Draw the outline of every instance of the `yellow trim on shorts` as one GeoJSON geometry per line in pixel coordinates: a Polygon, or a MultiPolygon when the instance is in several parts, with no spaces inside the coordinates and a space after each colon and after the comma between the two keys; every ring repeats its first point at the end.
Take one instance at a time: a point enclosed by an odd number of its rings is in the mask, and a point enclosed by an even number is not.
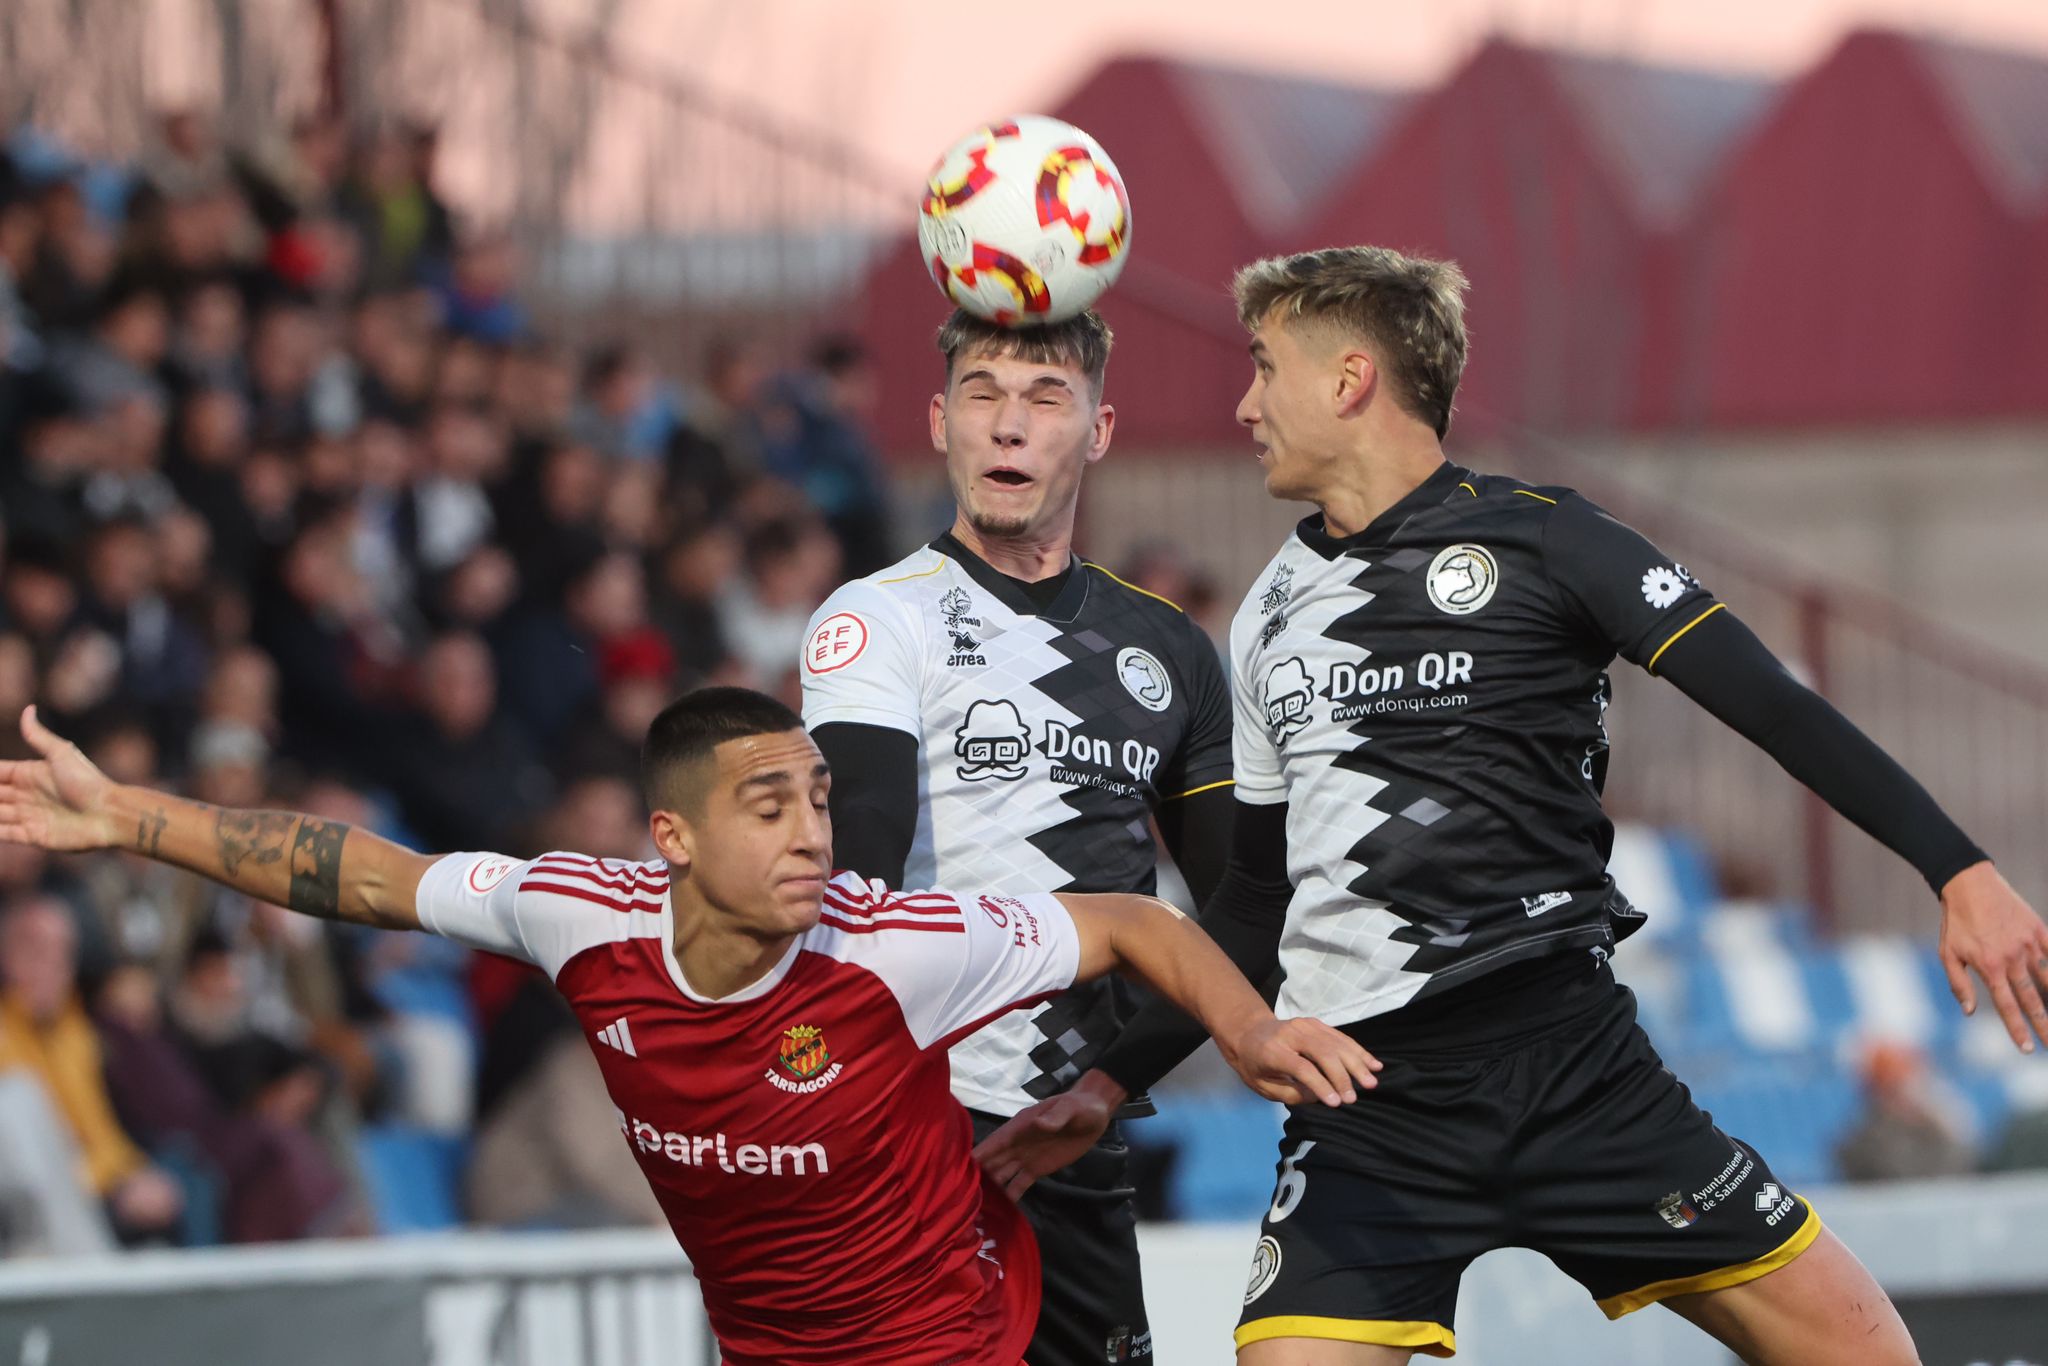
{"type": "Polygon", "coordinates": [[[1728,1288],[1754,1280],[1792,1261],[1811,1246],[1823,1228],[1817,1213],[1804,1197],[1795,1197],[1806,1207],[1807,1217],[1798,1230],[1772,1251],[1761,1258],[1715,1271],[1657,1282],[1617,1296],[1596,1302],[1609,1319],[1616,1319],[1647,1306],[1675,1296],[1728,1288]]]}
{"type": "Polygon", "coordinates": [[[1314,1316],[1289,1315],[1254,1319],[1235,1329],[1235,1345],[1240,1348],[1254,1342],[1282,1338],[1305,1338],[1413,1348],[1428,1356],[1449,1357],[1455,1353],[1455,1340],[1451,1329],[1431,1321],[1364,1320],[1314,1316]]]}

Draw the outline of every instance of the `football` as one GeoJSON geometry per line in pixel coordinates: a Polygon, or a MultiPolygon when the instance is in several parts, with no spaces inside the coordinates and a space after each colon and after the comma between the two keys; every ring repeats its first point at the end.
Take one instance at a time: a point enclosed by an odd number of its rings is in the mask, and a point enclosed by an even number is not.
{"type": "Polygon", "coordinates": [[[1062,321],[1090,308],[1122,271],[1130,247],[1131,213],[1127,192],[1115,165],[1095,138],[1070,124],[1047,116],[1024,115],[984,127],[960,140],[940,158],[930,175],[918,223],[922,254],[934,281],[953,304],[1001,326],[1029,326],[1062,321]]]}

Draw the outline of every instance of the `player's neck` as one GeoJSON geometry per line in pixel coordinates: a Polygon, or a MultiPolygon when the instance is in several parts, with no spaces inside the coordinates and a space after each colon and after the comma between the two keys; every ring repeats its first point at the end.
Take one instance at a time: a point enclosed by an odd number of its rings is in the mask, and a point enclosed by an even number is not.
{"type": "Polygon", "coordinates": [[[1072,557],[1071,549],[1073,522],[1071,514],[1058,526],[1013,537],[986,535],[974,527],[963,513],[957,515],[950,534],[970,551],[999,572],[1021,581],[1034,583],[1056,576],[1067,569],[1072,557]]]}
{"type": "Polygon", "coordinates": [[[1418,424],[1407,424],[1409,429],[1331,467],[1331,482],[1313,499],[1323,511],[1325,531],[1339,539],[1359,533],[1421,485],[1442,466],[1445,458],[1434,432],[1418,424]]]}
{"type": "Polygon", "coordinates": [[[679,890],[674,897],[674,955],[690,990],[710,1000],[724,999],[760,981],[781,962],[798,936],[791,934],[769,939],[742,933],[726,922],[729,918],[679,890]]]}

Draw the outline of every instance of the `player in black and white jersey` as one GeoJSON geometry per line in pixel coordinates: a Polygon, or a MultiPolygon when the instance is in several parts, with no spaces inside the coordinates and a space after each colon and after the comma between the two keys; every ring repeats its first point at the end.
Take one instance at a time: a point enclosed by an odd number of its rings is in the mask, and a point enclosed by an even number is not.
{"type": "MultiPolygon", "coordinates": [[[[839,865],[891,883],[1096,892],[1152,891],[1157,863],[1152,818],[1197,898],[1206,898],[1221,874],[1232,813],[1229,697],[1209,638],[1175,606],[1075,557],[1071,548],[1082,473],[1109,449],[1115,413],[1101,398],[1111,332],[1095,314],[1024,332],[999,329],[957,312],[938,333],[947,381],[931,405],[932,442],[944,456],[958,511],[951,530],[897,565],[839,588],[815,616],[802,662],[805,720],[837,775],[831,798],[839,865]]],[[[1046,1296],[1029,1360],[1035,1366],[1150,1359],[1125,1148],[1114,1129],[1023,1201],[1041,1244],[1046,1296]]],[[[1034,1013],[1018,1012],[954,1046],[952,1087],[984,1135],[1033,1102],[1059,1093],[1089,1068],[1131,1009],[1122,984],[1108,980],[1072,990],[1034,1013]]],[[[1141,1093],[1123,1113],[1151,1112],[1141,1093]]]]}
{"type": "MultiPolygon", "coordinates": [[[[2048,929],[1917,782],[1778,661],[1686,568],[1576,494],[1449,465],[1440,451],[1466,352],[1457,268],[1368,247],[1257,262],[1236,281],[1256,372],[1237,414],[1261,448],[1269,493],[1318,504],[1251,587],[1232,628],[1237,816],[1230,865],[1203,922],[1254,982],[1283,968],[1279,1015],[1314,1014],[1348,1031],[1386,1064],[1374,1096],[1340,1115],[1293,1110],[1237,1337],[1240,1366],[1377,1366],[1451,1353],[1458,1279],[1473,1257],[1504,1244],[1541,1249],[1615,1316],[1661,1301],[1757,1364],[1886,1366],[1918,1359],[1901,1321],[1869,1274],[1750,1146],[1718,1130],[1656,1056],[1605,960],[1640,918],[1605,873],[1613,830],[1599,803],[1607,762],[1607,668],[1617,655],[1671,681],[1916,868],[1941,897],[1943,961],[1966,1011],[1977,971],[2021,1049],[2047,1034],[2048,929]]],[[[1071,1094],[1040,1105],[983,1146],[984,1161],[1016,1190],[1092,1132],[1111,1103],[1160,1074],[1192,1046],[1169,1012],[1148,1008],[1071,1094]]]]}

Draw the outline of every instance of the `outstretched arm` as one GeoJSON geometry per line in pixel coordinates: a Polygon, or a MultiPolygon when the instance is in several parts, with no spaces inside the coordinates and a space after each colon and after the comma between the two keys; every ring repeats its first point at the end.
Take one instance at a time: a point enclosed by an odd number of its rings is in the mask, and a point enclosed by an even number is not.
{"type": "MultiPolygon", "coordinates": [[[[1274,975],[1280,910],[1288,894],[1283,871],[1265,876],[1270,851],[1246,857],[1245,842],[1284,847],[1285,807],[1240,809],[1237,845],[1221,888],[1204,913],[1201,927],[1181,919],[1177,933],[1200,942],[1195,950],[1155,933],[1146,935],[1141,953],[1156,947],[1169,954],[1187,954],[1193,971],[1228,974],[1219,1023],[1199,1012],[1210,1008],[1169,990],[1143,1008],[1096,1065],[1070,1088],[1019,1113],[977,1147],[977,1156],[994,1179],[1015,1199],[1039,1178],[1068,1164],[1093,1145],[1129,1094],[1150,1086],[1199,1045],[1206,1027],[1233,1068],[1261,1095],[1295,1105],[1317,1099],[1333,1105],[1377,1084],[1378,1060],[1347,1036],[1316,1019],[1276,1020],[1245,975],[1264,981],[1274,975]],[[1231,1019],[1251,1021],[1233,1035],[1231,1019]]],[[[1092,968],[1084,944],[1083,977],[1092,968]]],[[[1141,975],[1149,968],[1142,962],[1132,965],[1141,975]]]]}
{"type": "Polygon", "coordinates": [[[1167,902],[1146,895],[1059,894],[1075,920],[1082,944],[1077,980],[1086,980],[1116,969],[1135,976],[1198,1023],[1248,1085],[1266,1097],[1294,1105],[1314,1101],[1335,1105],[1355,1100],[1357,1089],[1375,1084],[1376,1061],[1356,1041],[1315,1019],[1278,1020],[1244,975],[1200,927],[1167,902]]]}
{"type": "Polygon", "coordinates": [[[112,783],[77,747],[42,726],[32,706],[21,717],[21,732],[38,759],[0,763],[0,839],[55,850],[125,849],[197,873],[250,896],[317,917],[391,929],[420,929],[414,898],[422,876],[434,859],[350,826],[299,813],[222,808],[149,789],[112,783]]]}
{"type": "Polygon", "coordinates": [[[1674,640],[1655,670],[1722,721],[1755,743],[1828,804],[1914,866],[1938,895],[1943,909],[1939,951],[1953,992],[1966,1013],[1974,1013],[1978,997],[1967,973],[1978,973],[2016,1046],[2029,1053],[2035,1048],[2027,1026],[2048,1042],[2048,928],[1977,847],[1906,770],[1835,708],[1792,676],[1761,641],[1727,610],[1702,618],[1695,629],[1674,640]]]}

